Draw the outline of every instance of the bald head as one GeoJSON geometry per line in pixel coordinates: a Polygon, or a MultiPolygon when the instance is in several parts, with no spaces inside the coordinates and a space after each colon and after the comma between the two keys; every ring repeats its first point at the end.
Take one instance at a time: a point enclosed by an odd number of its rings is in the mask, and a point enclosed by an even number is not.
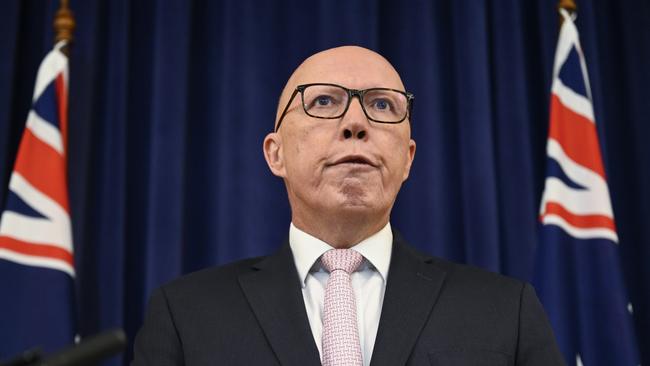
{"type": "Polygon", "coordinates": [[[404,86],[399,75],[392,65],[381,55],[371,50],[357,46],[343,46],[322,51],[311,56],[302,62],[290,77],[281,94],[276,115],[276,124],[290,96],[298,85],[310,83],[332,83],[355,89],[363,89],[375,87],[383,87],[404,90],[404,86]]]}

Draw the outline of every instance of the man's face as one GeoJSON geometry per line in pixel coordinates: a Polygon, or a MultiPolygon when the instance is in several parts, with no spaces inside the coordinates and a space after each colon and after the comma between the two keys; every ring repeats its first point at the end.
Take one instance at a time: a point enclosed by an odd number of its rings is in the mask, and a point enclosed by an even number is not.
{"type": "MultiPolygon", "coordinates": [[[[402,183],[408,176],[415,151],[415,143],[410,137],[410,125],[408,119],[398,124],[385,124],[368,121],[357,98],[353,98],[346,114],[339,119],[319,119],[308,116],[303,109],[299,93],[293,100],[278,132],[267,136],[264,147],[267,160],[273,173],[285,179],[294,218],[301,215],[313,218],[314,214],[321,215],[378,215],[387,218],[402,183]]],[[[280,101],[280,113],[297,85],[311,83],[331,83],[354,89],[381,87],[405,90],[397,73],[387,61],[371,51],[356,47],[343,47],[322,52],[311,57],[299,67],[289,81],[280,101]]]]}

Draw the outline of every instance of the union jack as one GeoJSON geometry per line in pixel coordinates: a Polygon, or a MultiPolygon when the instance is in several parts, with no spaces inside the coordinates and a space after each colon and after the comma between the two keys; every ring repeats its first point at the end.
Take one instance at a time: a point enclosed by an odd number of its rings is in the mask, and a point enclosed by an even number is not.
{"type": "Polygon", "coordinates": [[[73,281],[75,273],[70,213],[66,174],[68,67],[68,59],[60,50],[65,45],[61,42],[45,57],[38,71],[32,102],[10,180],[5,209],[0,218],[0,289],[4,299],[0,302],[0,312],[4,319],[0,328],[0,358],[7,357],[37,345],[48,351],[57,349],[73,341],[73,281]]]}
{"type": "Polygon", "coordinates": [[[571,16],[564,10],[560,10],[563,20],[555,56],[550,107],[550,124],[547,145],[547,174],[540,210],[540,237],[535,283],[554,329],[560,347],[569,365],[605,366],[614,365],[638,365],[638,351],[632,323],[632,305],[628,302],[619,260],[618,238],[594,115],[587,68],[577,29],[571,16]]]}

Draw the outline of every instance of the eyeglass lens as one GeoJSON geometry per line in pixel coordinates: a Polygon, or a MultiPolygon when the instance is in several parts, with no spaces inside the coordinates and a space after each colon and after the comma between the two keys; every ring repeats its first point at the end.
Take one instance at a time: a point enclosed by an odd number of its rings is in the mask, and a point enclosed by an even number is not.
{"type": "MultiPolygon", "coordinates": [[[[305,110],[310,116],[325,118],[338,118],[344,114],[348,105],[348,101],[349,95],[346,89],[338,86],[328,85],[310,85],[303,90],[303,101],[305,110]]],[[[406,117],[408,106],[408,101],[405,95],[396,91],[383,89],[368,89],[363,96],[363,107],[369,117],[374,120],[382,122],[398,122],[406,117]]]]}

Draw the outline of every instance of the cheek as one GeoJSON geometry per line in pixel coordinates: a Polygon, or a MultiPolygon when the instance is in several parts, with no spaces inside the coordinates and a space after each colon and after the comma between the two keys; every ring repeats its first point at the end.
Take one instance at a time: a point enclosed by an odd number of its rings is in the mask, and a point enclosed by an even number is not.
{"type": "Polygon", "coordinates": [[[314,132],[312,129],[304,128],[294,135],[293,139],[293,143],[295,147],[295,154],[308,153],[309,151],[308,146],[314,143],[318,137],[315,130],[314,132]]]}
{"type": "Polygon", "coordinates": [[[388,164],[392,170],[402,170],[406,165],[408,161],[409,143],[410,140],[398,135],[388,135],[382,142],[381,140],[382,146],[383,154],[386,159],[388,164]]]}
{"type": "Polygon", "coordinates": [[[290,155],[285,157],[287,168],[287,172],[290,177],[294,177],[296,182],[301,184],[311,182],[320,170],[320,163],[325,153],[322,146],[307,135],[297,136],[291,143],[291,147],[285,151],[290,155]]]}

